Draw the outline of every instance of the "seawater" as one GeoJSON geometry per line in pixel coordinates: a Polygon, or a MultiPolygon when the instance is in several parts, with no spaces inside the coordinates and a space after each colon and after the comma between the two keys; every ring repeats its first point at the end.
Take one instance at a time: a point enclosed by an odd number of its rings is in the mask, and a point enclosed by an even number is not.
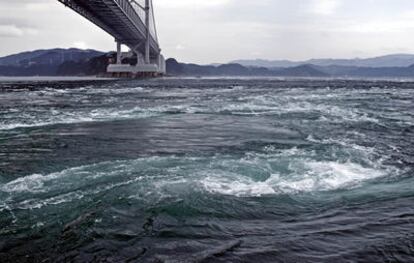
{"type": "Polygon", "coordinates": [[[414,83],[405,81],[234,79],[167,79],[139,81],[105,80],[75,80],[1,81],[0,90],[0,262],[413,262],[414,255],[414,83]]]}

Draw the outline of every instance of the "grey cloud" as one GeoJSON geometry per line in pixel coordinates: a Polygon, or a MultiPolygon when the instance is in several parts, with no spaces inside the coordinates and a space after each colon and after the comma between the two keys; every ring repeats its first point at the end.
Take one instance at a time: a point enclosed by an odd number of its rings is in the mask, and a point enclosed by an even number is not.
{"type": "MultiPolygon", "coordinates": [[[[220,62],[243,58],[294,59],[302,60],[314,57],[346,57],[382,55],[387,49],[387,53],[398,52],[404,48],[408,52],[414,52],[414,1],[410,0],[257,0],[153,0],[154,2],[159,37],[164,54],[184,61],[201,63],[220,62]]],[[[103,50],[111,50],[115,49],[113,38],[89,22],[55,0],[0,0],[0,56],[29,49],[56,47],[69,47],[81,42],[92,48],[103,50]]]]}
{"type": "Polygon", "coordinates": [[[38,27],[26,19],[22,18],[10,17],[0,17],[0,26],[3,25],[13,25],[19,28],[24,29],[37,29],[38,27]]]}

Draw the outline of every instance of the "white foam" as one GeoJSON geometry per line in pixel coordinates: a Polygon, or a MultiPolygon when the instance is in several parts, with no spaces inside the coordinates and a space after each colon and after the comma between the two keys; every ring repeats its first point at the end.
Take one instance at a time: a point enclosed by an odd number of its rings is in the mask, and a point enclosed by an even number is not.
{"type": "Polygon", "coordinates": [[[201,180],[201,186],[210,193],[239,196],[258,196],[280,194],[291,194],[307,192],[317,192],[347,189],[359,186],[363,182],[386,175],[386,171],[375,169],[362,167],[361,165],[353,163],[321,162],[310,161],[310,162],[296,164],[296,166],[302,166],[295,173],[281,177],[279,174],[274,174],[264,181],[256,181],[251,178],[235,174],[224,177],[211,175],[201,180]]]}
{"type": "Polygon", "coordinates": [[[291,194],[330,191],[359,187],[373,179],[385,176],[394,172],[380,164],[366,166],[351,162],[317,161],[312,159],[312,155],[303,150],[295,148],[281,151],[268,146],[266,153],[248,153],[244,156],[236,158],[232,156],[196,157],[159,157],[155,156],[133,160],[106,162],[85,166],[76,167],[58,172],[45,175],[34,174],[14,180],[0,186],[0,192],[8,193],[10,200],[0,206],[0,210],[5,209],[5,204],[15,209],[36,209],[51,205],[57,205],[82,199],[88,196],[92,196],[121,187],[125,187],[125,194],[153,200],[182,196],[196,192],[207,192],[220,195],[229,195],[241,197],[254,197],[268,195],[291,194]],[[279,167],[283,173],[278,171],[279,167]]]}
{"type": "Polygon", "coordinates": [[[19,178],[4,185],[0,187],[1,191],[10,193],[13,192],[21,193],[24,192],[39,192],[43,191],[44,181],[50,179],[56,175],[57,174],[52,174],[48,176],[44,176],[39,174],[34,174],[28,176],[19,178]]]}
{"type": "MultiPolygon", "coordinates": [[[[59,172],[51,173],[46,175],[38,174],[34,174],[18,178],[0,186],[0,191],[8,193],[22,193],[26,192],[31,193],[40,193],[51,189],[45,189],[45,184],[55,180],[58,181],[68,177],[71,179],[75,175],[80,175],[85,178],[86,178],[85,172],[92,167],[96,165],[90,165],[88,166],[82,166],[66,169],[59,172]]],[[[60,187],[61,182],[55,185],[54,187],[60,187]]]]}
{"type": "MultiPolygon", "coordinates": [[[[61,195],[58,191],[56,195],[46,198],[35,197],[36,195],[32,196],[36,198],[30,198],[20,202],[13,205],[13,207],[17,207],[20,209],[39,209],[45,206],[53,205],[57,205],[83,199],[85,196],[96,195],[103,192],[106,192],[115,188],[129,185],[143,180],[145,177],[137,176],[135,178],[115,183],[103,183],[102,185],[98,185],[94,187],[91,187],[85,190],[74,190],[83,186],[83,182],[78,182],[78,185],[69,186],[67,190],[65,184],[60,185],[62,191],[70,191],[61,195]]],[[[14,188],[8,188],[9,192],[14,194],[18,194],[21,192],[28,192],[32,194],[37,194],[41,192],[48,192],[52,189],[44,187],[40,181],[36,188],[30,187],[26,187],[34,182],[28,184],[27,183],[21,184],[14,188]]],[[[28,176],[24,177],[25,181],[31,180],[35,180],[36,176],[28,176]]],[[[115,172],[109,172],[106,174],[101,173],[101,176],[111,176],[115,175],[115,172]]],[[[49,176],[42,176],[42,178],[38,177],[40,179],[44,178],[49,176]]],[[[76,178],[71,178],[75,181],[76,181],[76,178]]],[[[92,179],[91,176],[87,178],[92,179]]],[[[60,174],[64,174],[61,171],[60,174]]],[[[56,182],[58,184],[62,182],[56,182]]],[[[97,177],[93,178],[96,179],[97,177]]]]}
{"type": "Polygon", "coordinates": [[[360,145],[349,139],[344,138],[340,139],[331,138],[325,139],[317,139],[312,136],[314,135],[309,135],[306,140],[310,142],[324,144],[334,144],[342,146],[347,148],[351,148],[365,155],[375,153],[375,151],[376,151],[374,147],[369,147],[360,145]]]}
{"type": "Polygon", "coordinates": [[[230,112],[234,114],[245,115],[263,115],[276,114],[309,113],[316,113],[320,115],[320,121],[339,122],[374,122],[379,123],[378,119],[354,108],[348,107],[343,107],[336,105],[331,105],[332,102],[330,96],[327,97],[316,94],[312,94],[292,96],[281,95],[277,94],[275,95],[253,95],[240,97],[237,101],[228,101],[221,99],[216,99],[210,102],[210,107],[208,107],[208,112],[217,113],[230,112]]]}
{"type": "Polygon", "coordinates": [[[143,87],[137,86],[139,87],[118,88],[120,87],[112,88],[91,88],[86,90],[86,93],[89,94],[109,94],[107,95],[116,94],[122,94],[137,93],[141,93],[145,91],[146,91],[143,87]]]}
{"type": "MultiPolygon", "coordinates": [[[[319,121],[326,122],[379,122],[377,114],[374,112],[368,113],[348,106],[332,105],[336,101],[333,95],[315,93],[297,94],[297,89],[294,94],[289,94],[287,91],[281,94],[249,95],[243,96],[236,99],[230,97],[216,96],[208,99],[201,97],[200,99],[197,92],[191,101],[181,99],[161,105],[149,105],[151,106],[138,105],[134,106],[129,104],[129,108],[104,108],[87,111],[82,111],[62,109],[55,109],[50,112],[42,112],[32,108],[30,111],[19,113],[19,116],[11,112],[7,114],[12,122],[0,122],[0,130],[8,130],[23,127],[33,127],[57,124],[64,124],[123,119],[134,119],[154,117],[167,113],[207,113],[245,115],[276,115],[298,113],[311,113],[319,115],[319,121]]],[[[140,87],[135,88],[101,89],[96,89],[92,88],[88,89],[82,88],[77,89],[78,95],[73,89],[74,94],[68,94],[68,96],[83,96],[92,93],[103,93],[108,95],[106,100],[119,104],[116,96],[109,96],[112,94],[117,94],[143,92],[147,90],[140,87]]],[[[244,87],[235,87],[229,91],[244,89],[244,87]]],[[[57,94],[63,94],[68,91],[58,91],[57,94]]],[[[47,90],[43,92],[56,92],[47,90]]]]}
{"type": "Polygon", "coordinates": [[[236,177],[232,180],[231,178],[223,178],[210,176],[200,181],[200,183],[204,189],[211,193],[217,193],[225,195],[244,196],[258,196],[276,194],[276,189],[271,186],[267,181],[261,182],[256,182],[248,178],[236,177]]]}
{"type": "Polygon", "coordinates": [[[386,175],[386,171],[370,168],[366,168],[356,163],[318,162],[313,161],[304,163],[305,171],[302,179],[290,181],[289,179],[279,182],[278,186],[286,191],[300,192],[305,191],[305,192],[314,191],[326,191],[343,189],[355,187],[366,181],[386,175]]]}
{"type": "Polygon", "coordinates": [[[19,128],[38,127],[50,125],[61,124],[83,123],[88,122],[104,121],[128,119],[140,119],[158,116],[165,111],[163,108],[144,109],[146,108],[136,107],[124,110],[116,109],[96,109],[89,112],[68,112],[55,110],[51,111],[49,116],[42,116],[41,120],[35,115],[26,115],[22,122],[16,123],[0,123],[0,130],[9,130],[19,128]]]}
{"type": "Polygon", "coordinates": [[[28,209],[30,210],[35,209],[39,209],[45,206],[53,205],[57,205],[70,202],[75,200],[79,200],[83,198],[84,196],[81,192],[77,191],[79,192],[72,192],[64,194],[59,195],[45,199],[29,199],[16,204],[16,208],[17,207],[24,210],[28,209]]]}

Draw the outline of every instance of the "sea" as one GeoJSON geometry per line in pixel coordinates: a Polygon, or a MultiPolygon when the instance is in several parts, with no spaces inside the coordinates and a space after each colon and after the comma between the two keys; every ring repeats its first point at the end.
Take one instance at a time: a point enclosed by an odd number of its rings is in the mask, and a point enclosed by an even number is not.
{"type": "Polygon", "coordinates": [[[0,79],[0,262],[294,262],[414,262],[414,82],[393,80],[300,79],[250,78],[166,78],[143,80],[132,80],[35,78],[31,79],[0,79]]]}

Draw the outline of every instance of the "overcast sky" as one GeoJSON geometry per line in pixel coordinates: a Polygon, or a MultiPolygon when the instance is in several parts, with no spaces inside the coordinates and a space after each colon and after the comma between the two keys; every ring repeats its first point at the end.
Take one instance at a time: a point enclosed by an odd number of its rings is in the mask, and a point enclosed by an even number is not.
{"type": "MultiPolygon", "coordinates": [[[[342,58],[367,57],[393,53],[414,53],[414,0],[153,0],[160,43],[165,57],[174,57],[181,61],[202,63],[227,62],[236,59],[250,59],[257,58],[302,60],[312,58],[342,58]]],[[[0,56],[22,51],[44,48],[63,47],[91,48],[105,51],[116,49],[113,38],[83,18],[64,6],[56,0],[0,0],[0,56]]]]}

